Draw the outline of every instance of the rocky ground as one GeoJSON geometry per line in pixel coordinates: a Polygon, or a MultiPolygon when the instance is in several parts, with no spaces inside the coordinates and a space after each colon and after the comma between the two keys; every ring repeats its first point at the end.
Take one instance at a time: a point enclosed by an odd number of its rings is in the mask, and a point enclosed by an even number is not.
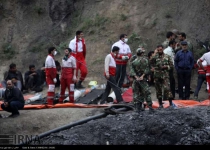
{"type": "Polygon", "coordinates": [[[137,145],[202,145],[210,145],[210,107],[198,107],[196,108],[187,108],[175,110],[168,110],[166,109],[157,111],[152,114],[148,112],[150,111],[145,111],[140,114],[133,112],[133,113],[114,115],[109,115],[105,118],[100,119],[88,122],[88,123],[74,127],[70,129],[55,133],[41,139],[41,145],[137,145]]]}

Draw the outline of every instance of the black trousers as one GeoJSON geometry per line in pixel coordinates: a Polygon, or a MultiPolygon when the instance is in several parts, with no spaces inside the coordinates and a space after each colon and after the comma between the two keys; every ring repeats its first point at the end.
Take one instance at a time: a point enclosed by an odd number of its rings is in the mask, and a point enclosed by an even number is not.
{"type": "Polygon", "coordinates": [[[177,72],[178,76],[178,84],[179,98],[186,99],[188,99],[190,96],[190,90],[191,74],[191,70],[183,70],[179,69],[177,72]],[[183,90],[183,86],[185,86],[185,93],[183,90]]]}
{"type": "Polygon", "coordinates": [[[170,85],[170,89],[174,98],[175,98],[175,79],[173,73],[174,75],[174,70],[172,69],[170,70],[169,71],[169,77],[170,85]]]}
{"type": "Polygon", "coordinates": [[[22,103],[18,101],[13,101],[11,102],[10,103],[8,107],[3,106],[5,105],[3,104],[2,103],[1,108],[6,111],[8,112],[12,112],[12,114],[19,114],[19,111],[17,111],[24,108],[24,103],[22,103]]]}
{"type": "Polygon", "coordinates": [[[116,81],[114,76],[110,76],[109,80],[107,80],[107,83],[106,88],[101,100],[102,103],[106,101],[107,101],[107,99],[111,91],[111,88],[114,92],[116,97],[116,99],[118,103],[122,101],[123,101],[123,100],[120,90],[116,85],[116,81]]]}
{"type": "Polygon", "coordinates": [[[117,84],[118,87],[122,88],[123,83],[126,75],[126,65],[121,65],[117,64],[116,67],[116,76],[115,77],[117,84]]]}

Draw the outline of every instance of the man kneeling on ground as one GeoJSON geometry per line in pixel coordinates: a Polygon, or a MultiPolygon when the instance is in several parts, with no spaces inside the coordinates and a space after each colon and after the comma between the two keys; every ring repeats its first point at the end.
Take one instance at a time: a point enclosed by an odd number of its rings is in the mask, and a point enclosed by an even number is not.
{"type": "Polygon", "coordinates": [[[24,77],[25,79],[25,84],[26,92],[30,92],[33,91],[38,92],[42,91],[42,88],[40,86],[40,76],[36,70],[35,69],[35,65],[29,65],[29,71],[26,72],[24,77]]]}
{"type": "Polygon", "coordinates": [[[21,92],[18,88],[14,87],[14,85],[11,80],[8,80],[7,83],[7,88],[4,94],[4,102],[5,103],[1,104],[1,108],[6,111],[11,112],[13,113],[8,117],[13,117],[13,118],[18,116],[20,115],[18,110],[23,109],[24,107],[24,98],[21,92]]]}

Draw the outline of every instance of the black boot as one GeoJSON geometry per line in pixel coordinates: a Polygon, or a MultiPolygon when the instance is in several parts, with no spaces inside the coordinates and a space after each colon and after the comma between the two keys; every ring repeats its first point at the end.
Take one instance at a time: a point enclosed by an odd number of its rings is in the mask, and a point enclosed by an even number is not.
{"type": "Polygon", "coordinates": [[[142,104],[143,103],[136,103],[134,104],[136,112],[139,113],[142,111],[143,111],[142,104]]]}
{"type": "Polygon", "coordinates": [[[83,87],[81,83],[83,82],[81,80],[78,82],[76,87],[80,89],[81,88],[86,88],[84,87],[83,87]]]}
{"type": "Polygon", "coordinates": [[[158,109],[162,109],[163,107],[162,98],[160,98],[158,99],[159,105],[158,109]]]}
{"type": "Polygon", "coordinates": [[[152,106],[153,105],[148,105],[149,111],[150,113],[154,113],[155,112],[152,106]]]}
{"type": "Polygon", "coordinates": [[[169,105],[170,103],[169,109],[176,109],[176,107],[175,104],[174,106],[172,102],[173,98],[169,98],[169,105]]]}

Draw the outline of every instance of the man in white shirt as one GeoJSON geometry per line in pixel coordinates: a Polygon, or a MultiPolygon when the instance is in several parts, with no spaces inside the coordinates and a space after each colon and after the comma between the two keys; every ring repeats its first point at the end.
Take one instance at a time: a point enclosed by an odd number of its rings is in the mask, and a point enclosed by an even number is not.
{"type": "MultiPolygon", "coordinates": [[[[206,53],[200,58],[198,63],[201,67],[206,73],[206,79],[209,86],[210,84],[210,52],[206,53]],[[207,62],[207,65],[205,69],[202,63],[204,60],[207,62]]],[[[210,87],[208,90],[209,97],[208,97],[210,101],[210,87]]]]}
{"type": "Polygon", "coordinates": [[[130,48],[128,44],[126,44],[128,41],[127,36],[126,34],[122,34],[121,36],[120,34],[120,40],[117,42],[113,44],[112,49],[115,45],[116,46],[120,48],[119,53],[116,58],[116,75],[115,79],[116,77],[117,86],[121,88],[122,88],[123,83],[125,78],[126,73],[126,69],[128,61],[131,58],[132,54],[130,48]]]}
{"type": "Polygon", "coordinates": [[[76,75],[78,78],[78,71],[80,70],[81,75],[78,82],[75,87],[76,88],[84,88],[81,83],[85,80],[86,77],[88,72],[87,68],[86,59],[85,61],[86,53],[86,48],[85,39],[83,37],[84,35],[82,31],[78,31],[77,30],[76,35],[74,39],[70,41],[69,46],[69,47],[72,51],[72,57],[73,55],[76,59],[76,64],[77,62],[76,67],[77,65],[76,71],[76,75]]]}
{"type": "Polygon", "coordinates": [[[106,56],[105,61],[104,69],[105,68],[104,74],[106,79],[107,79],[107,83],[105,91],[100,102],[100,104],[104,104],[105,103],[107,99],[109,94],[110,94],[111,89],[113,90],[116,96],[117,103],[120,104],[125,104],[125,102],[123,100],[122,96],[120,92],[120,90],[116,85],[115,75],[116,73],[116,63],[115,59],[119,52],[119,47],[115,46],[112,48],[112,52],[106,56]]]}
{"type": "MultiPolygon", "coordinates": [[[[176,81],[174,81],[178,79],[177,78],[175,79],[174,77],[177,77],[176,74],[175,70],[172,68],[173,69],[169,70],[169,74],[170,86],[171,91],[174,98],[175,98],[175,91],[176,81]]],[[[173,40],[169,42],[169,46],[164,50],[164,53],[170,56],[172,60],[174,66],[174,61],[175,55],[174,51],[176,44],[177,43],[173,40]]]]}

